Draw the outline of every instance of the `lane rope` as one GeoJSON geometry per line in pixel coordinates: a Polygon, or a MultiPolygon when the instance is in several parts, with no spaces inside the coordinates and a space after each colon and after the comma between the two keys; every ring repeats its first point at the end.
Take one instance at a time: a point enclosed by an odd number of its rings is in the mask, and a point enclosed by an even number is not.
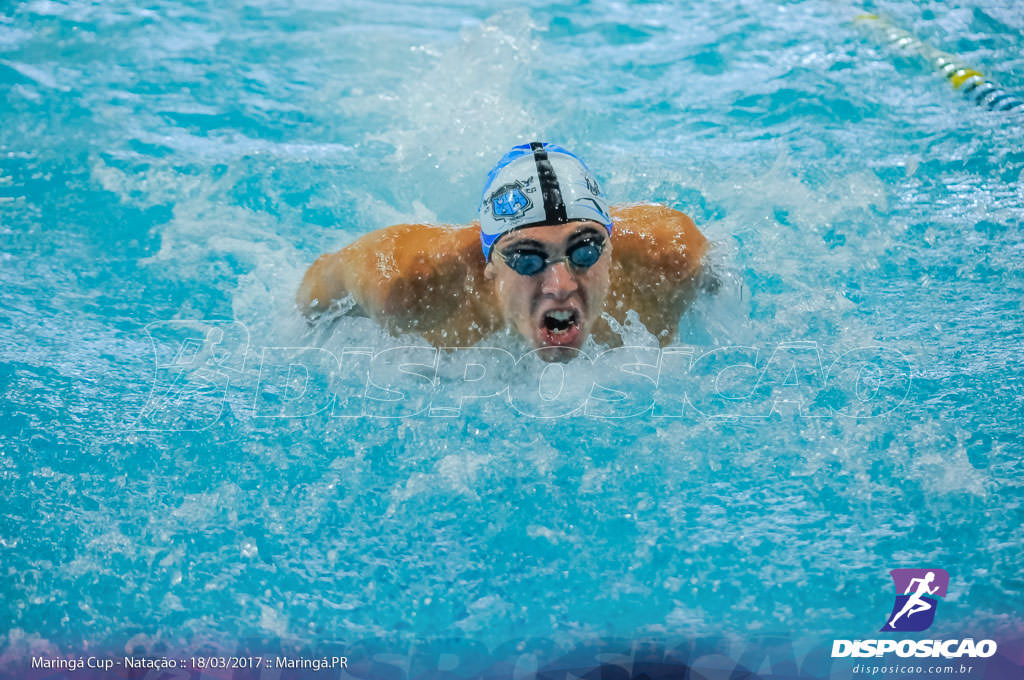
{"type": "Polygon", "coordinates": [[[937,49],[905,30],[895,26],[878,15],[865,13],[855,17],[855,23],[865,26],[879,33],[887,44],[901,51],[919,56],[925,60],[951,83],[953,87],[975,105],[995,111],[1011,111],[1024,112],[1024,97],[1007,91],[989,80],[983,73],[960,62],[954,55],[937,49]]]}

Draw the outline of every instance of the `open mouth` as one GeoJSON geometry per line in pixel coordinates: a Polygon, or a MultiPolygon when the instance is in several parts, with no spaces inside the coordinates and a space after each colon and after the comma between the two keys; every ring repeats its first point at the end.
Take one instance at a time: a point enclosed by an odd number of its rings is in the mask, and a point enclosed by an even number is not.
{"type": "Polygon", "coordinates": [[[544,313],[541,320],[541,334],[546,345],[569,345],[575,342],[580,334],[580,322],[578,309],[553,309],[544,313]]]}

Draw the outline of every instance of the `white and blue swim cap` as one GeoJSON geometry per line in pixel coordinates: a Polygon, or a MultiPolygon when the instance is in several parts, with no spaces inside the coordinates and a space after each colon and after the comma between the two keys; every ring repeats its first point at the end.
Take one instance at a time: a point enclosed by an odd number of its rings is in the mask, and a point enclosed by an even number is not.
{"type": "Polygon", "coordinates": [[[495,242],[505,233],[521,228],[541,225],[562,224],[573,221],[592,221],[600,223],[611,233],[612,227],[608,204],[597,182],[581,159],[562,147],[549,143],[534,142],[516,146],[506,154],[489,173],[479,208],[480,236],[485,257],[489,260],[495,242]]]}

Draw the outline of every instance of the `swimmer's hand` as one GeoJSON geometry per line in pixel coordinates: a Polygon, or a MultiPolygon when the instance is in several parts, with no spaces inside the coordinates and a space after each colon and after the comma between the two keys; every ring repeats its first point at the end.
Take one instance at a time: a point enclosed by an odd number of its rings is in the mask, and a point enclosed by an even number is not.
{"type": "Polygon", "coordinates": [[[303,314],[309,326],[322,326],[326,324],[331,324],[343,318],[350,317],[368,317],[368,314],[355,301],[351,295],[345,295],[344,297],[336,301],[326,309],[322,311],[311,310],[303,314]]]}
{"type": "Polygon", "coordinates": [[[331,315],[366,316],[365,312],[350,295],[346,285],[346,278],[344,274],[345,263],[341,253],[329,253],[321,256],[309,267],[296,294],[296,304],[302,314],[312,321],[329,311],[345,309],[344,313],[331,315]],[[342,304],[346,299],[351,300],[350,304],[342,304]]]}

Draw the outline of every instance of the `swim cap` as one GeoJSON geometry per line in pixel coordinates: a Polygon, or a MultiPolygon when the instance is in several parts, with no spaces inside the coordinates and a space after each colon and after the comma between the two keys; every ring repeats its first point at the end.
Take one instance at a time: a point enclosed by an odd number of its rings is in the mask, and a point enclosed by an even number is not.
{"type": "Polygon", "coordinates": [[[480,236],[485,257],[489,260],[494,243],[504,234],[515,229],[533,226],[565,223],[573,221],[594,221],[600,223],[611,233],[612,225],[607,202],[598,184],[583,161],[566,149],[551,143],[534,142],[516,146],[504,156],[489,173],[479,208],[480,236]]]}

